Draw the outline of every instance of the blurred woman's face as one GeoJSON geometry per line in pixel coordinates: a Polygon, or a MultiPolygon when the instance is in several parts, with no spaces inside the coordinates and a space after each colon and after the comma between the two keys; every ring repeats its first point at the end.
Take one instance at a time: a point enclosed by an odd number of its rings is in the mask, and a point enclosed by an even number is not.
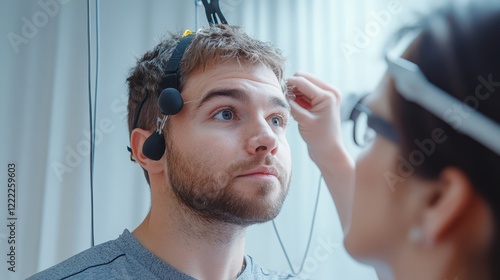
{"type": "MultiPolygon", "coordinates": [[[[477,191],[465,170],[451,164],[443,168],[435,178],[422,178],[413,173],[416,169],[432,156],[432,152],[410,151],[408,156],[403,155],[396,140],[390,140],[391,130],[395,132],[395,123],[399,121],[392,111],[391,101],[395,93],[393,78],[386,73],[374,92],[365,98],[362,103],[371,110],[364,110],[366,114],[382,119],[383,126],[375,127],[375,137],[364,149],[356,161],[355,181],[351,223],[344,240],[345,246],[350,255],[359,261],[381,268],[389,266],[393,270],[415,266],[416,260],[427,262],[431,266],[435,264],[445,266],[454,259],[456,267],[450,268],[460,270],[465,266],[473,272],[487,272],[495,225],[490,206],[477,191]],[[422,154],[418,160],[413,155],[422,154]]],[[[423,150],[421,142],[445,143],[447,137],[437,123],[431,134],[421,139],[407,139],[423,150]]],[[[418,43],[413,43],[403,56],[407,56],[418,43]]],[[[419,115],[411,116],[418,121],[419,115]]],[[[402,128],[409,131],[412,127],[402,128]]]]}
{"type": "MultiPolygon", "coordinates": [[[[395,254],[398,246],[405,242],[410,227],[414,219],[409,211],[412,207],[405,198],[412,189],[403,187],[406,183],[401,175],[409,174],[398,174],[399,150],[396,144],[382,136],[377,134],[373,141],[364,150],[357,159],[356,168],[355,189],[351,227],[347,234],[344,242],[347,250],[355,258],[369,263],[375,257],[379,259],[395,254]]],[[[392,124],[394,123],[390,108],[390,99],[391,81],[386,75],[373,94],[369,95],[363,100],[363,104],[370,108],[374,114],[392,124]]]]}

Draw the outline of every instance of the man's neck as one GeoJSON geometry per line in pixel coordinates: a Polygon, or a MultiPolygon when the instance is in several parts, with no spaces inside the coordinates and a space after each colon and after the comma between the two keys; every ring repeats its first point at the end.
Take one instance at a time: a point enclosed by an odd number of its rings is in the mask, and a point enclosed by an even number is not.
{"type": "Polygon", "coordinates": [[[176,200],[169,199],[166,201],[164,196],[160,199],[152,200],[152,208],[145,219],[138,228],[134,230],[133,234],[143,246],[164,261],[178,270],[197,279],[235,279],[242,269],[244,262],[244,252],[246,227],[215,221],[208,221],[198,216],[192,211],[187,209],[176,200]]]}

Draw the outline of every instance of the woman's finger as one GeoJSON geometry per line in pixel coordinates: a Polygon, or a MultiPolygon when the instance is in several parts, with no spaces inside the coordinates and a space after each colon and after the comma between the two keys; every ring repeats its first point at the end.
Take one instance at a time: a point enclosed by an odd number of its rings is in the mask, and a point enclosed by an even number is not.
{"type": "Polygon", "coordinates": [[[306,100],[310,100],[310,103],[313,107],[315,104],[315,100],[321,99],[326,94],[323,89],[322,89],[311,82],[304,77],[296,76],[290,77],[287,81],[287,85],[292,88],[292,93],[298,96],[305,96],[306,100]]]}
{"type": "Polygon", "coordinates": [[[305,108],[301,105],[297,103],[297,102],[293,100],[289,100],[289,102],[291,109],[291,113],[295,120],[297,120],[299,123],[311,118],[311,113],[305,108]]]}
{"type": "Polygon", "coordinates": [[[316,85],[320,88],[326,91],[332,92],[336,94],[337,92],[338,94],[338,90],[325,82],[321,80],[315,76],[309,73],[298,72],[293,76],[303,77],[310,81],[316,85]]]}

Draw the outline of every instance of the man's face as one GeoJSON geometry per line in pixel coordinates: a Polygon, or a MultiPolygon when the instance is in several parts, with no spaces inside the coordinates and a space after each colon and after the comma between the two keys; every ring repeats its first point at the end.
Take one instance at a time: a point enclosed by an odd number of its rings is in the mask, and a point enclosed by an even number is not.
{"type": "Polygon", "coordinates": [[[167,138],[166,180],[179,200],[204,218],[242,225],[264,222],[276,217],[280,210],[290,184],[291,162],[289,145],[285,137],[286,128],[289,118],[289,108],[277,79],[271,69],[261,65],[238,64],[237,62],[225,62],[189,78],[184,87],[182,95],[186,104],[180,113],[171,117],[167,138]]]}

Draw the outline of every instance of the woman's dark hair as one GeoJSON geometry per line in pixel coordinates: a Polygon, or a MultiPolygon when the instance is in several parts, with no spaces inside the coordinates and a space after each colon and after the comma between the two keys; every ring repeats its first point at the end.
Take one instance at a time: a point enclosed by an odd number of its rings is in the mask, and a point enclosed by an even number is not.
{"type": "MultiPolygon", "coordinates": [[[[450,6],[427,17],[418,26],[421,32],[405,55],[407,59],[417,64],[430,82],[462,102],[474,108],[495,122],[500,124],[500,5],[490,2],[480,1],[469,5],[450,6]]],[[[411,152],[420,149],[415,142],[416,140],[431,139],[433,130],[439,128],[443,130],[447,138],[442,144],[435,143],[435,151],[427,156],[422,164],[415,169],[415,175],[433,180],[438,177],[444,168],[452,166],[458,168],[467,174],[476,191],[488,204],[494,216],[495,232],[491,254],[491,266],[494,271],[491,279],[500,279],[499,265],[500,257],[500,156],[471,138],[458,132],[445,122],[414,103],[408,102],[394,89],[391,98],[391,107],[400,139],[401,156],[408,158],[411,152]]],[[[467,118],[466,112],[461,112],[456,108],[450,108],[449,114],[455,113],[454,120],[458,124],[461,118],[467,118]]],[[[399,35],[407,33],[403,30],[399,35]]]]}

